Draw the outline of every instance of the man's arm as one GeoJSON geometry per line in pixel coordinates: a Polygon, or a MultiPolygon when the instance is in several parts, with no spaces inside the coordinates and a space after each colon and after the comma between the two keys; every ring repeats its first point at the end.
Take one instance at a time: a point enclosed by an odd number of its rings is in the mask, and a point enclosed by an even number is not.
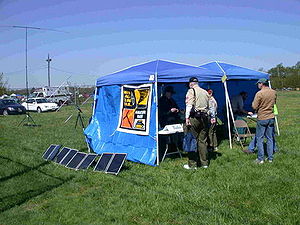
{"type": "Polygon", "coordinates": [[[185,115],[186,121],[186,125],[191,125],[189,119],[190,121],[190,113],[195,100],[194,90],[193,89],[189,89],[186,96],[186,102],[185,100],[186,106],[186,111],[185,115]]]}

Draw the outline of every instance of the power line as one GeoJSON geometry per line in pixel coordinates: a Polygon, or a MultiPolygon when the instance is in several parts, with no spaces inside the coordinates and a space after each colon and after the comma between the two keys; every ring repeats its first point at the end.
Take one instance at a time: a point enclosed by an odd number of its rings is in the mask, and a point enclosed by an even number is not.
{"type": "MultiPolygon", "coordinates": [[[[44,69],[48,67],[44,65],[42,66],[41,66],[33,68],[28,69],[28,71],[32,71],[30,72],[34,71],[44,69]]],[[[25,69],[21,69],[19,70],[7,72],[2,72],[5,74],[13,74],[23,72],[25,71],[25,69]]]]}
{"type": "Polygon", "coordinates": [[[61,72],[62,72],[74,75],[87,76],[93,76],[95,75],[87,74],[79,74],[75,72],[72,72],[60,69],[55,67],[51,67],[51,69],[61,72]]]}

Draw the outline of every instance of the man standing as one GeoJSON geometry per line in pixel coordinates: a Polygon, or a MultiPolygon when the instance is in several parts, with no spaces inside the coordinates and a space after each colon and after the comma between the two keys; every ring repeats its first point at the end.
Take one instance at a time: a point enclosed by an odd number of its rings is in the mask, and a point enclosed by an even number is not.
{"type": "MultiPolygon", "coordinates": [[[[198,158],[199,158],[201,167],[208,168],[207,149],[206,141],[207,141],[208,118],[209,102],[209,96],[206,90],[200,88],[198,84],[198,80],[195,76],[189,79],[189,86],[190,88],[187,93],[186,98],[186,126],[189,127],[191,132],[197,140],[197,152],[188,152],[188,157],[189,159],[188,164],[184,165],[184,169],[196,169],[197,167],[198,158]]],[[[214,116],[211,120],[212,123],[215,123],[215,119],[214,116]]]]}
{"type": "Polygon", "coordinates": [[[275,117],[273,111],[274,105],[276,102],[276,92],[270,88],[268,84],[268,79],[262,78],[258,80],[257,84],[260,91],[257,92],[253,101],[252,104],[253,109],[257,112],[258,119],[257,121],[256,134],[258,153],[258,158],[254,161],[258,164],[262,164],[264,161],[264,138],[268,139],[267,140],[267,146],[268,162],[273,162],[273,152],[274,142],[273,144],[274,138],[273,134],[274,132],[274,127],[275,117]]]}

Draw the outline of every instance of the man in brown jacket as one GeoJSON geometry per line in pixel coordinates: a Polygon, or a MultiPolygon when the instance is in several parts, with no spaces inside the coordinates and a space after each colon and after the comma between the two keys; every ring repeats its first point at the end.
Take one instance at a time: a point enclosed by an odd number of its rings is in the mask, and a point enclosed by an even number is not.
{"type": "Polygon", "coordinates": [[[270,88],[268,84],[268,79],[262,78],[258,80],[257,84],[260,91],[257,92],[253,101],[252,104],[253,109],[257,112],[258,119],[257,122],[256,133],[258,153],[258,157],[255,162],[258,164],[262,164],[264,161],[264,148],[263,144],[264,142],[264,138],[268,139],[267,140],[267,146],[268,162],[273,162],[273,146],[274,136],[273,138],[275,118],[273,111],[274,105],[276,102],[276,92],[270,88]]]}

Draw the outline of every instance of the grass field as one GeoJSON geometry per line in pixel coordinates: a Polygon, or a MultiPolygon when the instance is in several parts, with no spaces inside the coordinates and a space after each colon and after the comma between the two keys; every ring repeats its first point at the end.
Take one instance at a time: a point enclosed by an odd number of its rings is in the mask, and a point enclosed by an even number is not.
{"type": "MultiPolygon", "coordinates": [[[[76,110],[71,106],[66,107],[57,113],[32,113],[35,120],[42,127],[17,127],[18,123],[24,116],[16,116],[0,117],[0,224],[145,224],[300,224],[300,115],[300,92],[279,92],[278,106],[280,112],[279,121],[282,135],[277,139],[280,152],[275,154],[274,164],[254,165],[255,155],[244,155],[236,145],[234,149],[228,149],[228,141],[223,141],[220,146],[220,154],[212,160],[210,168],[206,170],[187,171],[182,168],[187,159],[167,159],[160,167],[152,167],[136,163],[126,162],[125,168],[118,176],[96,173],[91,170],[85,171],[73,171],[56,164],[45,162],[41,157],[43,152],[50,144],[55,143],[85,151],[87,150],[81,128],[74,129],[76,110]],[[70,113],[74,113],[73,118],[65,125],[64,121],[70,113]]],[[[85,105],[84,111],[87,118],[91,112],[89,105],[85,105]]]]}

